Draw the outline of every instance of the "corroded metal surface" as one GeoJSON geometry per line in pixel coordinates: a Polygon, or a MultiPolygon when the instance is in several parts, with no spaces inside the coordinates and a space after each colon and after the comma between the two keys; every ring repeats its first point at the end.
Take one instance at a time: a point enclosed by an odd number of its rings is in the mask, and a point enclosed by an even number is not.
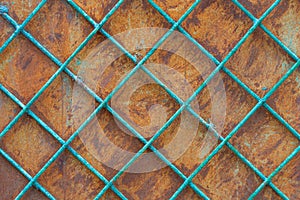
{"type": "MultiPolygon", "coordinates": [[[[219,60],[223,59],[251,26],[252,21],[230,1],[206,1],[202,2],[181,25],[201,44],[219,60]]],[[[260,108],[230,141],[242,154],[267,176],[299,145],[299,141],[264,108],[260,108]]],[[[264,95],[283,75],[295,62],[259,28],[247,40],[225,66],[260,96],[264,95]]],[[[0,82],[24,103],[28,102],[56,70],[58,67],[23,36],[19,35],[0,56],[0,82]]],[[[25,28],[63,63],[92,30],[92,26],[63,0],[54,0],[48,2],[25,28]]],[[[233,153],[225,146],[192,181],[212,199],[246,199],[263,181],[252,171],[233,153]]],[[[0,142],[0,147],[21,165],[33,177],[43,165],[61,145],[29,116],[24,115],[0,142]]],[[[103,183],[66,150],[37,181],[58,199],[91,199],[104,187],[103,183]]],[[[65,140],[77,129],[72,120],[72,92],[75,83],[64,73],[58,77],[34,104],[31,108],[35,113],[65,140]]],[[[184,181],[169,168],[166,167],[157,171],[142,174],[124,173],[114,184],[128,199],[168,199],[184,181]]],[[[126,1],[103,28],[112,35],[135,28],[150,27],[171,28],[170,24],[145,0],[126,1]]],[[[300,0],[290,0],[281,2],[263,23],[268,28],[300,57],[300,0]]],[[[283,117],[295,130],[300,131],[300,71],[298,68],[268,101],[271,107],[283,117]]],[[[226,136],[235,126],[255,105],[256,101],[226,74],[221,73],[226,93],[226,118],[222,135],[226,136]]],[[[149,85],[143,89],[150,92],[136,92],[132,98],[130,110],[138,123],[143,124],[149,123],[148,106],[156,102],[167,108],[169,118],[180,107],[164,90],[156,85],[149,85]],[[138,103],[148,98],[143,107],[138,103]]],[[[126,134],[117,126],[113,117],[106,109],[97,114],[99,122],[106,136],[116,145],[129,151],[136,152],[142,147],[142,143],[136,138],[126,134]]],[[[4,158],[0,156],[0,199],[13,199],[27,183],[27,179],[14,169],[4,158]]],[[[274,184],[292,199],[300,199],[300,158],[298,154],[273,180],[274,184]]],[[[158,50],[149,61],[168,65],[185,76],[195,90],[203,81],[201,77],[193,68],[191,64],[173,54],[158,50]]],[[[97,87],[97,94],[104,99],[117,84],[117,80],[134,67],[134,63],[124,56],[120,56],[107,70],[105,76],[98,78],[107,82],[106,87],[97,87]]],[[[205,136],[197,134],[189,148],[174,164],[187,176],[204,160],[198,155],[205,136]]],[[[116,1],[76,0],[75,2],[98,22],[112,8],[116,1]]],[[[77,151],[109,180],[118,172],[100,162],[89,152],[80,139],[76,138],[70,145],[77,151]]],[[[3,2],[10,8],[9,14],[21,23],[40,1],[16,1],[3,2]]],[[[0,93],[0,131],[6,126],[21,109],[2,93],[0,93]]],[[[156,1],[157,4],[163,8],[173,19],[178,20],[193,1],[156,1]]],[[[81,64],[93,48],[106,39],[99,32],[74,59],[68,67],[76,75],[81,64]]],[[[244,1],[240,2],[257,18],[271,5],[272,1],[244,1]]],[[[199,113],[205,120],[209,120],[211,112],[211,101],[206,88],[197,98],[201,109],[199,113]]],[[[154,144],[157,149],[170,142],[178,124],[178,118],[154,144]]],[[[0,46],[12,34],[13,28],[0,16],[0,46]]],[[[257,197],[257,199],[281,199],[268,185],[257,197]]],[[[23,199],[41,199],[46,198],[37,190],[32,188],[23,199]]],[[[186,188],[178,199],[199,199],[192,189],[186,188]]],[[[109,189],[102,199],[115,199],[119,198],[109,189]]],[[[134,55],[144,56],[148,50],[136,48],[134,55]]],[[[206,131],[205,126],[199,125],[199,134],[206,131]]],[[[213,68],[209,68],[206,73],[211,72],[213,68]]],[[[107,155],[112,154],[107,148],[107,155]]]]}

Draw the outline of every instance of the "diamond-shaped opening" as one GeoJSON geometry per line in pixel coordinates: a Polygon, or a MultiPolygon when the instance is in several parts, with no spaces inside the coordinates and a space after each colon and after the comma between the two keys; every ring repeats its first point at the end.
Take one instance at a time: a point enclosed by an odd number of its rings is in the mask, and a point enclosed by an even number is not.
{"type": "Polygon", "coordinates": [[[118,1],[116,0],[110,0],[106,1],[96,2],[81,0],[74,0],[74,2],[78,5],[89,15],[97,22],[99,23],[102,18],[113,8],[118,1]]]}
{"type": "Polygon", "coordinates": [[[125,99],[116,96],[116,100],[111,102],[113,108],[131,125],[146,138],[149,139],[154,135],[175,112],[179,109],[179,106],[159,85],[151,83],[153,84],[146,84],[141,86],[132,92],[129,99],[125,99]],[[127,109],[122,106],[125,105],[128,104],[127,109]]]}
{"type": "MultiPolygon", "coordinates": [[[[115,118],[104,108],[80,133],[79,135],[71,145],[75,149],[79,151],[89,162],[94,163],[101,163],[101,168],[111,175],[115,173],[114,170],[119,170],[135,155],[137,151],[143,147],[143,143],[133,136],[130,131],[123,127],[121,123],[115,118]],[[106,167],[110,167],[112,170],[107,170],[106,167]]],[[[84,113],[77,118],[74,114],[74,120],[79,121],[85,121],[86,117],[84,113]],[[79,118],[82,116],[82,119],[79,118]]],[[[145,151],[148,152],[149,150],[145,151]]]]}
{"type": "Polygon", "coordinates": [[[217,1],[205,0],[200,3],[191,13],[183,23],[182,26],[201,44],[212,54],[219,60],[223,59],[228,53],[243,36],[250,27],[252,25],[252,21],[236,6],[230,1],[223,1],[219,0],[217,1]]]}
{"type": "MultiPolygon", "coordinates": [[[[214,136],[212,132],[208,131],[208,129],[198,121],[194,121],[198,119],[192,119],[189,121],[181,121],[182,125],[180,124],[176,126],[186,126],[190,129],[186,129],[184,134],[188,135],[187,136],[181,135],[181,140],[184,145],[176,146],[171,144],[175,144],[174,141],[169,142],[169,144],[175,151],[167,152],[162,152],[166,158],[172,157],[177,158],[174,156],[179,156],[173,164],[185,175],[188,176],[197,168],[219,143],[218,139],[214,136]],[[196,129],[191,129],[191,127],[197,126],[199,127],[196,129]],[[184,150],[181,156],[180,150],[182,149],[184,150]],[[177,153],[178,155],[174,154],[177,153]]],[[[175,140],[175,134],[178,134],[177,138],[180,133],[180,129],[176,132],[169,134],[173,137],[171,139],[175,140]]],[[[188,117],[193,117],[190,113],[188,117]]]]}
{"type": "Polygon", "coordinates": [[[290,49],[299,56],[300,56],[300,23],[299,12],[300,2],[297,0],[291,0],[289,1],[281,1],[277,7],[270,14],[264,21],[263,24],[290,49]]]}
{"type": "Polygon", "coordinates": [[[267,101],[271,107],[287,121],[294,129],[300,133],[300,82],[300,69],[298,68],[291,74],[267,101]]]}
{"type": "MultiPolygon", "coordinates": [[[[95,175],[89,170],[68,151],[66,149],[42,175],[39,179],[40,183],[47,186],[46,187],[53,195],[54,193],[56,198],[61,199],[67,199],[71,198],[80,199],[93,199],[100,190],[104,187],[104,183],[95,175]]],[[[119,199],[112,191],[108,191],[104,196],[105,197],[115,199],[119,199]]]]}
{"type": "MultiPolygon", "coordinates": [[[[125,93],[129,90],[127,88],[116,100],[111,102],[112,107],[136,130],[147,140],[150,140],[164,125],[175,113],[179,109],[179,105],[159,85],[155,84],[144,84],[146,85],[139,86],[132,92],[128,99],[121,95],[129,96],[125,93]]],[[[162,150],[166,156],[175,152],[177,145],[183,145],[183,142],[177,136],[177,143],[172,146],[167,145],[172,142],[173,136],[177,131],[182,118],[180,114],[152,144],[158,149],[168,146],[167,149],[162,150]]],[[[159,169],[165,165],[153,152],[147,149],[138,164],[133,168],[148,163],[147,169],[151,171],[159,169]]],[[[181,137],[190,129],[186,124],[181,127],[181,137]]],[[[133,135],[131,132],[125,131],[128,135],[133,135]]],[[[124,126],[120,124],[120,128],[124,130],[124,126]]],[[[117,121],[117,126],[121,123],[117,121]]],[[[141,142],[134,137],[140,144],[141,142]]],[[[125,149],[124,145],[120,148],[125,149]]],[[[145,166],[143,170],[147,170],[145,166]]]]}
{"type": "MultiPolygon", "coordinates": [[[[145,74],[138,77],[132,77],[120,92],[116,94],[111,101],[110,105],[132,126],[142,135],[147,139],[151,138],[177,110],[179,106],[160,86],[151,82],[138,84],[139,80],[138,79],[144,80],[150,78],[145,74]]],[[[100,156],[102,159],[105,158],[107,162],[113,162],[116,157],[115,148],[119,148],[123,151],[129,152],[129,154],[118,159],[116,163],[123,161],[117,165],[121,167],[133,156],[135,152],[142,148],[143,144],[114,117],[104,109],[97,116],[95,124],[91,123],[80,135],[85,142],[86,145],[93,145],[86,148],[94,154],[103,154],[103,150],[105,150],[105,156],[100,156]],[[107,142],[111,142],[112,147],[106,147],[110,144],[107,142]],[[103,136],[99,132],[108,138],[102,138],[103,136]],[[99,148],[105,146],[105,149],[99,148]],[[106,149],[112,149],[109,151],[106,149]]],[[[160,147],[169,142],[172,133],[176,128],[176,124],[181,120],[179,116],[168,128],[163,135],[167,135],[166,137],[162,136],[155,143],[154,141],[155,146],[160,147]]],[[[99,104],[95,104],[94,107],[82,111],[85,115],[79,114],[80,118],[77,119],[81,125],[87,117],[99,104]]],[[[79,109],[84,107],[83,103],[91,104],[84,100],[76,106],[77,110],[76,111],[80,113],[79,109]]],[[[86,94],[84,94],[79,98],[81,101],[86,94]]],[[[136,73],[143,73],[142,70],[136,73]]],[[[186,124],[185,128],[189,129],[186,124]]]]}
{"type": "Polygon", "coordinates": [[[247,166],[230,150],[225,146],[209,161],[209,162],[196,176],[193,180],[195,184],[202,188],[205,193],[209,198],[214,199],[222,199],[225,197],[229,199],[247,199],[254,190],[258,187],[262,180],[247,166]]]}
{"type": "Polygon", "coordinates": [[[2,84],[6,87],[18,98],[24,103],[28,102],[33,96],[46,82],[55,72],[57,68],[53,62],[52,62],[38,49],[27,39],[20,35],[21,36],[17,36],[1,55],[0,66],[0,80],[2,84]]]}
{"type": "Polygon", "coordinates": [[[31,110],[42,120],[59,135],[64,139],[67,140],[72,132],[72,123],[71,119],[72,109],[72,95],[73,83],[71,79],[65,73],[61,73],[50,85],[42,94],[37,100],[31,107],[31,110]]]}
{"type": "MultiPolygon", "coordinates": [[[[96,196],[97,192],[101,190],[102,187],[104,187],[104,183],[95,175],[90,171],[75,158],[72,156],[68,156],[66,162],[66,168],[65,168],[68,179],[68,184],[66,184],[70,187],[66,190],[66,196],[69,197],[73,196],[74,198],[89,199],[90,199],[96,196]]],[[[104,195],[104,198],[119,199],[112,191],[110,191],[104,195]]]]}
{"type": "Polygon", "coordinates": [[[113,36],[124,31],[128,31],[127,34],[128,39],[133,36],[134,38],[134,32],[131,32],[133,29],[151,27],[169,28],[170,24],[149,4],[146,0],[142,0],[132,1],[126,0],[108,21],[104,26],[104,28],[107,32],[113,36]]]}
{"type": "Polygon", "coordinates": [[[75,93],[78,95],[89,95],[86,93],[82,91],[84,91],[80,85],[82,81],[85,84],[100,97],[103,99],[111,92],[130,70],[134,67],[134,63],[128,58],[113,44],[109,40],[105,40],[102,44],[103,38],[100,33],[94,40],[84,48],[72,62],[70,67],[73,72],[78,76],[79,80],[79,84],[74,84],[73,94],[75,93]]]}
{"type": "Polygon", "coordinates": [[[1,198],[6,199],[14,199],[23,188],[24,188],[28,181],[21,173],[17,171],[17,169],[12,166],[4,157],[0,156],[0,188],[1,198]]]}
{"type": "MultiPolygon", "coordinates": [[[[76,118],[76,110],[82,106],[76,103],[73,98],[74,93],[72,93],[73,85],[70,79],[66,74],[62,73],[49,87],[37,101],[32,107],[32,110],[46,123],[58,133],[63,139],[67,140],[79,127],[87,118],[92,112],[96,108],[94,107],[88,112],[84,114],[82,118],[76,118]],[[59,99],[59,101],[56,100],[59,99]]],[[[115,172],[107,167],[101,164],[98,160],[94,158],[92,154],[88,151],[80,140],[76,138],[74,142],[72,143],[73,147],[80,151],[80,154],[84,157],[94,166],[101,172],[109,171],[107,174],[114,174],[115,172]]],[[[83,95],[80,99],[84,99],[83,97],[90,95],[84,91],[86,90],[81,88],[83,95]]],[[[79,97],[75,95],[74,98],[79,97]]],[[[87,108],[84,105],[83,108],[87,108]]]]}
{"type": "Polygon", "coordinates": [[[277,120],[264,108],[260,108],[242,127],[233,137],[230,141],[238,150],[264,174],[267,176],[299,145],[299,141],[277,120]]]}
{"type": "Polygon", "coordinates": [[[25,200],[48,200],[48,198],[40,191],[33,187],[29,189],[25,194],[23,198],[25,200]]]}
{"type": "Polygon", "coordinates": [[[29,23],[26,28],[31,34],[55,56],[63,62],[68,58],[79,45],[88,35],[92,30],[92,26],[87,23],[85,19],[74,10],[67,2],[68,1],[59,0],[57,1],[48,1],[45,5],[29,23]]]}
{"type": "Polygon", "coordinates": [[[161,87],[157,84],[145,73],[141,69],[135,73],[111,99],[110,104],[112,108],[142,135],[146,138],[150,139],[179,108],[179,104],[161,87]]]}
{"type": "Polygon", "coordinates": [[[77,152],[79,154],[88,162],[98,171],[105,177],[109,180],[118,172],[115,169],[111,168],[103,163],[101,159],[98,159],[96,154],[92,153],[94,152],[90,150],[90,146],[83,143],[81,139],[79,137],[75,138],[71,145],[77,152]]]}
{"type": "Polygon", "coordinates": [[[105,165],[101,160],[97,159],[97,155],[93,154],[94,153],[90,150],[90,146],[86,145],[82,142],[80,138],[76,137],[78,138],[75,138],[71,145],[77,152],[79,154],[87,161],[97,170],[105,177],[109,180],[117,173],[117,171],[105,165]]]}
{"type": "Polygon", "coordinates": [[[263,0],[264,1],[258,0],[240,0],[239,2],[253,15],[257,18],[258,18],[272,5],[273,1],[269,1],[263,0]]]}
{"type": "Polygon", "coordinates": [[[15,30],[12,25],[8,24],[10,23],[6,21],[6,20],[1,17],[0,20],[0,25],[1,29],[0,34],[0,48],[4,43],[11,35],[15,30]]]}
{"type": "Polygon", "coordinates": [[[300,176],[300,155],[299,153],[279,172],[272,180],[272,182],[281,190],[291,199],[298,199],[300,196],[300,190],[299,192],[300,184],[299,180],[300,176]]]}
{"type": "Polygon", "coordinates": [[[16,160],[29,174],[33,175],[37,173],[42,167],[50,158],[59,147],[59,143],[47,132],[33,119],[26,115],[20,118],[19,120],[6,135],[2,138],[1,143],[1,148],[11,155],[12,158],[16,160]]]}
{"type": "Polygon", "coordinates": [[[9,10],[8,14],[15,20],[20,24],[25,20],[38,5],[41,1],[42,0],[33,0],[29,2],[25,1],[7,1],[4,3],[3,1],[2,5],[6,6],[9,10]]]}
{"type": "Polygon", "coordinates": [[[199,104],[199,110],[193,109],[208,123],[212,123],[215,127],[219,134],[226,137],[230,132],[246,115],[253,107],[257,102],[254,98],[250,95],[241,87],[230,77],[222,71],[211,80],[209,87],[207,86],[203,89],[194,101],[199,104]]]}
{"type": "MultiPolygon", "coordinates": [[[[75,74],[73,75],[78,75],[78,80],[74,81],[68,73],[62,72],[54,81],[43,93],[33,105],[32,110],[38,114],[38,116],[60,135],[62,138],[67,139],[72,133],[73,129],[77,129],[79,127],[72,127],[72,109],[76,109],[74,107],[77,101],[74,102],[74,98],[78,97],[78,93],[82,93],[86,96],[92,97],[82,88],[81,83],[82,80],[91,90],[98,91],[95,88],[99,87],[97,79],[93,80],[91,76],[99,73],[94,71],[90,72],[97,66],[94,66],[98,63],[92,63],[92,66],[81,62],[89,62],[85,58],[89,53],[93,52],[94,47],[104,40],[102,34],[96,34],[91,40],[75,58],[71,62],[67,67],[69,69],[75,74]]],[[[60,66],[56,66],[57,70],[60,66]]],[[[114,47],[112,44],[112,48],[114,47]]]]}
{"type": "MultiPolygon", "coordinates": [[[[179,109],[179,105],[159,86],[156,84],[146,84],[140,87],[136,80],[134,82],[138,88],[128,95],[128,88],[125,87],[125,89],[120,95],[116,95],[118,99],[114,105],[115,100],[111,102],[112,107],[117,108],[115,109],[128,123],[131,119],[132,121],[131,125],[143,135],[146,139],[150,139],[167,121],[179,109]],[[118,101],[123,102],[124,107],[117,105],[118,101]],[[127,100],[125,96],[129,97],[127,100]],[[120,107],[120,110],[116,109],[120,107]]],[[[188,147],[190,145],[189,141],[194,139],[194,137],[198,131],[198,122],[195,118],[185,111],[180,115],[171,124],[158,138],[153,144],[159,150],[168,158],[177,159],[185,150],[182,151],[182,147],[188,147]],[[184,138],[189,140],[184,142],[184,138]],[[176,133],[180,131],[181,134],[176,133]]],[[[153,161],[149,163],[157,162],[156,169],[161,168],[158,166],[164,166],[164,163],[158,159],[153,154],[153,161]]],[[[110,134],[111,140],[118,137],[110,134]]],[[[118,147],[124,148],[124,142],[118,147]]],[[[125,138],[126,134],[125,136],[120,136],[121,138],[125,138]]],[[[108,120],[99,120],[102,122],[108,120]]],[[[144,81],[146,78],[142,78],[144,81]]],[[[209,151],[206,148],[205,151],[209,151]]]]}
{"type": "MultiPolygon", "coordinates": [[[[170,89],[182,99],[186,101],[193,93],[204,81],[215,68],[216,66],[204,53],[185,36],[178,31],[174,31],[158,48],[154,53],[145,63],[145,67],[150,71],[170,89]],[[181,94],[188,92],[184,90],[188,90],[189,94],[181,94]]],[[[156,36],[153,40],[159,40],[161,37],[156,36]]],[[[146,52],[150,51],[146,48],[146,52]]]]}
{"type": "Polygon", "coordinates": [[[14,103],[8,96],[1,91],[0,94],[0,109],[3,114],[3,115],[0,119],[0,131],[2,131],[19,112],[21,110],[19,106],[14,103]]]}
{"type": "Polygon", "coordinates": [[[183,182],[181,178],[174,172],[170,168],[166,167],[157,171],[145,173],[130,173],[124,172],[120,177],[114,184],[128,199],[169,199],[172,195],[183,182]]]}
{"type": "MultiPolygon", "coordinates": [[[[216,65],[207,57],[193,44],[184,36],[177,32],[173,32],[172,34],[150,58],[145,65],[153,74],[179,97],[184,101],[191,97],[204,81],[211,73],[215,69],[216,65]]],[[[225,88],[220,75],[217,75],[204,89],[197,98],[198,98],[191,103],[191,107],[197,112],[203,112],[207,106],[209,111],[212,105],[208,103],[212,95],[215,102],[220,103],[222,100],[224,106],[225,92],[225,88]]],[[[225,114],[220,110],[221,104],[217,106],[220,114],[225,114]]],[[[206,120],[213,119],[207,115],[207,116],[206,120]]]]}
{"type": "Polygon", "coordinates": [[[167,13],[170,17],[176,21],[178,21],[180,18],[193,3],[195,1],[190,0],[184,1],[175,2],[177,1],[168,0],[164,1],[160,0],[155,0],[154,2],[167,13]]]}
{"type": "Polygon", "coordinates": [[[255,30],[241,47],[231,58],[226,66],[242,81],[252,89],[256,93],[261,97],[265,95],[275,84],[288,70],[295,62],[279,47],[277,43],[273,40],[262,30],[259,28],[255,30]]]}
{"type": "MultiPolygon", "coordinates": [[[[94,156],[96,160],[102,159],[115,165],[114,160],[115,159],[119,160],[116,163],[120,162],[118,167],[122,167],[138,150],[142,148],[143,144],[135,137],[113,116],[104,108],[97,114],[97,115],[82,131],[79,135],[81,142],[75,144],[74,148],[80,146],[85,147],[92,154],[91,157],[94,156]],[[118,148],[130,154],[127,157],[117,158],[119,156],[113,152],[119,149],[118,148]],[[106,153],[107,145],[111,145],[111,153],[107,152],[106,153]],[[104,155],[102,156],[99,159],[99,155],[104,155]]],[[[76,92],[78,92],[73,99],[72,106],[72,119],[73,133],[81,125],[85,122],[85,121],[90,115],[99,105],[90,95],[81,88],[76,92]]],[[[141,116],[138,117],[141,119],[141,116]]]]}

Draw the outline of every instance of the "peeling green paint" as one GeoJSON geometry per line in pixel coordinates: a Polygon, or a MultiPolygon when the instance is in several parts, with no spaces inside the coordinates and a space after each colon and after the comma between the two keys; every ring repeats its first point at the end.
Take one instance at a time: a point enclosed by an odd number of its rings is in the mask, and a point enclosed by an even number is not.
{"type": "Polygon", "coordinates": [[[297,87],[300,88],[300,78],[297,76],[295,79],[295,80],[297,83],[297,87]]]}

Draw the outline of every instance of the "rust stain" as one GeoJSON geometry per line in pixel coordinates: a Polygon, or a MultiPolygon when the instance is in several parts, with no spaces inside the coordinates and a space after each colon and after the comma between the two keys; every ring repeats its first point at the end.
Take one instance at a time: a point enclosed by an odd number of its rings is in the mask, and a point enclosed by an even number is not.
{"type": "MultiPolygon", "coordinates": [[[[183,27],[217,58],[221,61],[240,39],[252,24],[251,20],[231,2],[204,0],[183,23],[183,27]]],[[[235,147],[266,175],[271,173],[299,143],[294,136],[263,108],[257,112],[250,119],[230,141],[235,147]]],[[[258,29],[246,41],[237,53],[226,65],[232,72],[261,97],[265,94],[295,62],[272,41],[262,30],[258,29]]],[[[0,56],[0,82],[26,104],[58,68],[25,37],[19,35],[0,56]]],[[[52,53],[63,62],[92,30],[91,26],[63,0],[49,1],[25,28],[52,53]]],[[[260,178],[253,172],[225,146],[192,181],[212,199],[246,199],[261,182],[260,178]]],[[[0,142],[0,147],[7,152],[33,176],[61,145],[30,117],[25,114],[0,142]]],[[[58,199],[91,199],[104,187],[104,183],[95,176],[72,155],[66,151],[51,165],[38,180],[58,199]]],[[[34,104],[31,108],[36,114],[65,140],[77,129],[72,120],[72,91],[76,83],[63,72],[50,86],[34,104]]],[[[168,199],[182,183],[182,179],[169,168],[165,167],[157,171],[141,174],[125,173],[116,181],[115,186],[130,199],[168,199]]],[[[135,28],[148,27],[170,28],[171,26],[146,0],[127,0],[103,28],[112,35],[135,28]]],[[[300,4],[299,0],[281,1],[281,3],[263,23],[281,40],[299,56],[300,4]]],[[[267,102],[296,130],[300,132],[300,71],[296,70],[267,102]]],[[[163,89],[154,84],[149,84],[135,93],[131,98],[129,108],[131,116],[141,125],[147,125],[151,119],[148,111],[151,104],[159,104],[167,110],[167,119],[180,107],[163,89]]],[[[222,135],[226,136],[243,118],[253,107],[257,101],[253,98],[228,76],[221,72],[226,92],[226,118],[222,135]]],[[[97,116],[104,133],[115,145],[131,152],[137,152],[143,145],[138,139],[127,134],[118,127],[114,118],[107,110],[103,109],[97,116]]],[[[193,65],[176,55],[159,49],[148,61],[167,65],[182,74],[195,90],[204,81],[193,65]]],[[[105,98],[113,89],[120,78],[135,66],[126,56],[122,56],[110,65],[102,76],[95,77],[100,82],[95,91],[101,98],[105,98]]],[[[13,199],[28,181],[4,159],[0,156],[0,193],[2,199],[13,199]]],[[[291,199],[299,199],[300,176],[299,155],[273,179],[273,183],[291,199]]],[[[200,157],[200,148],[204,139],[205,126],[199,125],[197,136],[184,154],[174,162],[175,166],[187,176],[202,162],[205,157],[200,157]]],[[[118,172],[105,165],[95,158],[77,137],[70,145],[109,180],[118,172]]],[[[81,0],[74,1],[98,22],[115,4],[115,0],[105,2],[81,0]]],[[[10,9],[10,14],[20,24],[40,1],[11,1],[7,3],[10,9]]],[[[0,132],[21,109],[0,92],[0,107],[2,114],[0,118],[0,132]]],[[[90,51],[107,38],[98,33],[69,65],[69,69],[76,74],[90,51]]],[[[160,1],[155,1],[176,21],[190,5],[192,1],[160,1]]],[[[207,88],[196,99],[200,106],[199,114],[206,120],[210,119],[212,104],[207,88]]],[[[258,18],[273,1],[242,0],[241,3],[258,18]]],[[[180,119],[179,117],[153,145],[159,149],[172,141],[177,130],[180,119]]],[[[0,46],[14,30],[0,17],[0,46]]],[[[204,75],[211,73],[214,68],[207,58],[195,56],[195,62],[202,62],[204,75]]],[[[266,187],[256,199],[280,199],[272,189],[266,187]]],[[[23,199],[44,199],[43,195],[35,189],[30,189],[23,199]]],[[[199,199],[192,189],[186,188],[178,199],[199,199]]],[[[142,58],[150,49],[143,49],[143,44],[133,44],[137,48],[132,54],[142,58]]],[[[102,199],[115,199],[119,198],[109,189],[102,199]]],[[[97,138],[97,134],[89,139],[97,146],[102,144],[97,138]]],[[[113,152],[107,149],[107,160],[113,159],[113,152]]],[[[112,44],[106,48],[118,51],[112,44]]],[[[190,47],[188,54],[193,54],[195,49],[190,47]]],[[[175,52],[181,47],[174,47],[175,52]]]]}

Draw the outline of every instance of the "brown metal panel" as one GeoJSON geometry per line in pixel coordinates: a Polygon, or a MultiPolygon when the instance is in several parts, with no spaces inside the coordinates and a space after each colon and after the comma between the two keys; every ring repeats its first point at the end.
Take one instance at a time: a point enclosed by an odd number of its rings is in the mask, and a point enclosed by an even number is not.
{"type": "MultiPolygon", "coordinates": [[[[252,21],[230,1],[214,1],[204,0],[181,25],[217,59],[222,60],[252,25],[252,21]]],[[[267,176],[299,145],[299,141],[273,116],[264,108],[260,108],[230,141],[239,151],[263,173],[267,176]]],[[[226,66],[251,89],[261,97],[274,85],[295,62],[290,56],[285,52],[258,27],[226,65],[226,66]]],[[[0,81],[5,87],[25,104],[26,104],[59,67],[22,35],[18,35],[0,56],[0,81]]],[[[43,45],[63,63],[91,31],[93,27],[64,0],[51,0],[41,9],[25,28],[43,45]]],[[[228,148],[224,147],[192,181],[212,199],[246,199],[263,181],[228,148]]],[[[24,115],[0,142],[0,146],[33,177],[61,145],[30,116],[24,115]]],[[[93,199],[105,184],[93,174],[70,153],[66,150],[45,172],[37,181],[58,199],[93,199]]],[[[72,121],[73,114],[72,93],[76,83],[63,71],[30,108],[37,115],[66,141],[79,126],[72,121]]],[[[126,172],[113,184],[129,199],[169,199],[184,181],[167,166],[159,170],[140,174],[126,172]]],[[[147,1],[134,0],[125,2],[103,27],[111,35],[137,28],[153,27],[168,28],[172,27],[147,1]]],[[[281,2],[263,23],[272,32],[300,57],[300,0],[290,0],[281,2]]],[[[299,67],[274,94],[268,101],[271,107],[283,117],[296,130],[300,133],[300,72],[299,67]]],[[[147,112],[151,104],[159,104],[167,110],[167,119],[180,107],[162,88],[151,83],[135,93],[129,105],[131,114],[138,124],[147,125],[151,117],[147,112]]],[[[256,100],[245,91],[226,74],[220,72],[226,93],[226,114],[222,136],[226,136],[256,104],[256,100]]],[[[104,108],[96,117],[106,136],[118,147],[136,153],[143,145],[138,139],[127,134],[117,125],[114,117],[104,108]]],[[[183,75],[194,90],[204,81],[192,65],[174,53],[158,50],[147,62],[163,63],[183,75]]],[[[300,159],[299,154],[273,179],[273,183],[291,199],[300,199],[300,159]]],[[[13,199],[22,189],[28,181],[0,155],[0,199],[13,199]]],[[[113,89],[120,78],[136,65],[123,55],[108,66],[104,76],[97,77],[99,81],[106,82],[105,87],[97,84],[96,93],[104,99],[113,89]]],[[[206,128],[199,124],[198,133],[182,156],[173,164],[188,177],[204,159],[200,156],[206,128]]],[[[109,180],[118,172],[97,159],[84,144],[78,136],[70,145],[104,176],[109,180]]],[[[76,0],[75,2],[98,23],[117,1],[76,0]]],[[[17,1],[2,2],[9,7],[9,14],[20,24],[39,3],[39,0],[17,1]]],[[[16,115],[21,109],[1,91],[0,96],[0,132],[16,115]]],[[[107,38],[98,33],[67,67],[76,75],[82,64],[93,50],[107,38]]],[[[193,1],[169,0],[155,2],[177,21],[193,1]]],[[[199,114],[206,120],[210,119],[212,103],[207,88],[196,99],[200,107],[199,114]]],[[[260,16],[274,1],[250,1],[244,0],[240,2],[256,17],[260,16]]],[[[159,149],[174,139],[180,119],[176,119],[153,145],[159,149]]],[[[0,16],[0,46],[13,32],[13,28],[0,16]]],[[[255,199],[281,199],[270,187],[266,186],[255,199]]],[[[47,199],[38,190],[32,188],[25,194],[24,199],[47,199]]],[[[187,187],[177,199],[200,199],[191,188],[187,187]]],[[[137,46],[132,54],[141,59],[150,49],[141,49],[137,46]]],[[[117,195],[108,189],[102,199],[117,199],[117,195]]],[[[206,75],[216,67],[203,57],[203,63],[207,64],[206,75]]],[[[114,157],[113,152],[107,147],[104,161],[108,161],[114,157]]],[[[91,135],[90,140],[101,143],[96,135],[91,135]]],[[[116,48],[111,44],[107,48],[117,52],[116,48]]],[[[88,128],[82,134],[89,134],[88,128]]]]}

